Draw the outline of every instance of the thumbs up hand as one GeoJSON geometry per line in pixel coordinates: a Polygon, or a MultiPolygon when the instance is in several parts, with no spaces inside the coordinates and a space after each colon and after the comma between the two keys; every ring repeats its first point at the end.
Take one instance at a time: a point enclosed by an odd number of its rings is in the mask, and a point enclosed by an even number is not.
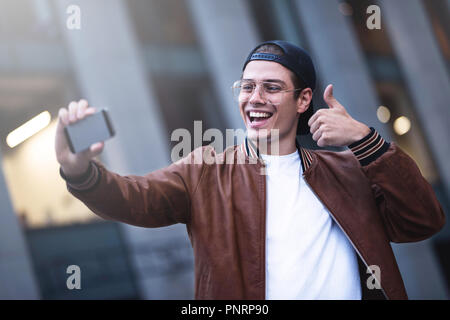
{"type": "Polygon", "coordinates": [[[312,134],[312,138],[316,141],[318,146],[322,147],[327,146],[347,146],[363,138],[370,133],[370,128],[364,124],[352,118],[341,104],[336,99],[333,95],[333,85],[328,85],[324,92],[324,100],[330,109],[320,109],[312,116],[308,122],[312,134]]]}

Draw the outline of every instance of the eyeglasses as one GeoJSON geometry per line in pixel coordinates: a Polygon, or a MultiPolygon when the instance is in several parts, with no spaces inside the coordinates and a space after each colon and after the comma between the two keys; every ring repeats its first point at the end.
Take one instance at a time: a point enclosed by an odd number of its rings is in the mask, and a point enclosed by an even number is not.
{"type": "Polygon", "coordinates": [[[280,104],[283,100],[284,94],[287,92],[294,92],[300,90],[304,90],[300,88],[289,90],[284,90],[282,86],[275,82],[263,81],[257,82],[249,80],[239,80],[233,83],[232,90],[234,99],[239,103],[244,102],[248,102],[253,95],[255,89],[259,87],[259,93],[264,102],[276,105],[280,104]]]}

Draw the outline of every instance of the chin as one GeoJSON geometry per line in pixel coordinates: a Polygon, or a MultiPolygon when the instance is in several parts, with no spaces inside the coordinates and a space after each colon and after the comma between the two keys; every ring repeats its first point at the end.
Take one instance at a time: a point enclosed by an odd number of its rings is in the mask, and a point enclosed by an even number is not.
{"type": "Polygon", "coordinates": [[[248,138],[255,142],[260,141],[265,141],[270,142],[272,137],[272,135],[271,130],[276,130],[278,129],[261,129],[247,128],[247,134],[248,138]]]}

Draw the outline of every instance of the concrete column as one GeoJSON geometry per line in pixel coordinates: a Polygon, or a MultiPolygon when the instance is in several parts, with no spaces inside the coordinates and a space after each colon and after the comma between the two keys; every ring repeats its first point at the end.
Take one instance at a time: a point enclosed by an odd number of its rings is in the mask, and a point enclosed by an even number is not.
{"type": "MultiPolygon", "coordinates": [[[[325,84],[334,84],[334,96],[346,107],[349,113],[356,119],[370,126],[374,126],[385,139],[391,140],[390,133],[384,125],[378,122],[376,115],[376,110],[380,104],[377,96],[361,51],[357,42],[357,38],[350,24],[338,10],[338,0],[296,0],[297,13],[311,51],[312,57],[319,75],[325,84]]],[[[323,92],[316,92],[314,96],[323,96],[323,92]]]]}
{"type": "MultiPolygon", "coordinates": [[[[99,0],[95,1],[85,0],[59,0],[54,2],[58,10],[62,34],[67,44],[67,50],[73,64],[73,70],[83,97],[87,98],[92,105],[100,108],[106,106],[110,109],[112,118],[117,134],[113,139],[106,142],[104,156],[108,169],[121,174],[136,174],[141,175],[168,165],[170,160],[170,137],[167,133],[149,78],[133,28],[123,0],[99,0]],[[81,30],[70,30],[66,27],[67,9],[73,3],[81,8],[81,30]]],[[[193,274],[191,265],[188,265],[188,276],[183,275],[178,281],[178,274],[164,274],[164,270],[158,273],[158,280],[152,281],[155,272],[146,272],[146,266],[153,261],[162,269],[170,268],[170,263],[158,264],[152,256],[153,249],[163,251],[167,248],[166,244],[171,240],[180,248],[190,248],[184,226],[180,225],[173,226],[163,233],[152,230],[121,224],[125,240],[129,248],[142,297],[151,299],[175,297],[176,298],[193,298],[193,274]]],[[[82,97],[72,97],[77,100],[82,97]]]]}
{"type": "Polygon", "coordinates": [[[220,106],[225,117],[226,128],[238,128],[245,129],[245,126],[238,110],[237,102],[234,103],[231,92],[231,87],[234,81],[239,79],[242,71],[242,67],[245,60],[251,49],[258,44],[259,40],[252,18],[249,13],[245,1],[239,0],[215,1],[193,0],[188,0],[188,6],[190,10],[193,22],[197,32],[211,76],[219,98],[222,102],[220,106]]]}
{"type": "MultiPolygon", "coordinates": [[[[0,299],[39,299],[39,289],[34,274],[25,239],[10,200],[8,189],[3,174],[3,170],[0,170],[0,299]]],[[[1,168],[2,157],[0,151],[0,166],[1,168]]]]}
{"type": "Polygon", "coordinates": [[[447,198],[450,198],[450,167],[447,162],[450,157],[450,145],[447,140],[450,135],[450,110],[449,106],[450,96],[450,81],[447,67],[435,38],[423,4],[419,0],[380,1],[382,16],[385,20],[392,44],[404,73],[406,82],[426,137],[440,173],[441,179],[446,189],[447,198]]]}

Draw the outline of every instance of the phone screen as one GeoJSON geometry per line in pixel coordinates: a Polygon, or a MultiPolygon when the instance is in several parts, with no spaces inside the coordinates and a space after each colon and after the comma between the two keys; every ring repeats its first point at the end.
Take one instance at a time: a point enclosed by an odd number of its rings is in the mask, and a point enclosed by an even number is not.
{"type": "Polygon", "coordinates": [[[88,149],[92,144],[106,140],[114,136],[115,133],[107,109],[103,109],[75,123],[65,127],[65,131],[69,146],[72,152],[75,153],[88,149]]]}

